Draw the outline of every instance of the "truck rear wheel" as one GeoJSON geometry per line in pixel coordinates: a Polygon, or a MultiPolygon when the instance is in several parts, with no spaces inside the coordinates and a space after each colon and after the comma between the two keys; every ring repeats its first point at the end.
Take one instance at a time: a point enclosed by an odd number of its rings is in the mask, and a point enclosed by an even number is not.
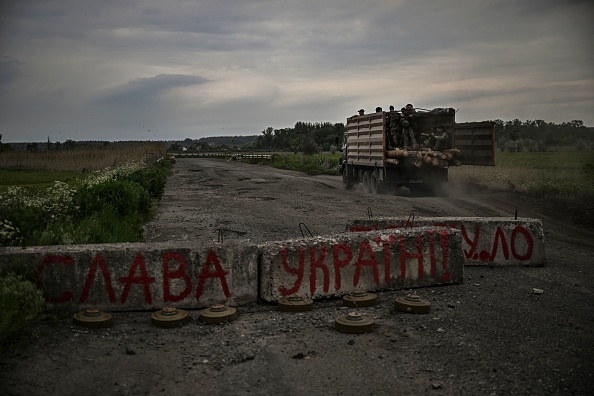
{"type": "Polygon", "coordinates": [[[379,182],[379,178],[377,172],[378,171],[374,171],[371,176],[370,183],[370,190],[372,194],[381,194],[381,187],[379,182]]]}
{"type": "Polygon", "coordinates": [[[416,196],[444,196],[445,194],[442,184],[436,184],[423,183],[419,184],[413,184],[407,185],[411,192],[411,195],[416,196]]]}
{"type": "Polygon", "coordinates": [[[371,185],[372,171],[366,171],[363,173],[362,182],[363,188],[365,193],[371,193],[371,185]]]}
{"type": "Polygon", "coordinates": [[[342,175],[343,185],[347,191],[352,189],[354,184],[353,181],[354,176],[353,176],[351,167],[347,164],[345,164],[342,175]]]}

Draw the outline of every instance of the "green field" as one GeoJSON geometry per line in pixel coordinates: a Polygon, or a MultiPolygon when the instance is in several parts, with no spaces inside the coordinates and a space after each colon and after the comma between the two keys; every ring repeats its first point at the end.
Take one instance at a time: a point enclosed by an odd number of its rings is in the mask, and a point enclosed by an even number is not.
{"type": "Polygon", "coordinates": [[[54,184],[55,181],[68,182],[80,178],[83,173],[70,171],[30,171],[6,169],[0,169],[0,191],[10,186],[37,188],[41,188],[48,187],[54,184]]]}
{"type": "Polygon", "coordinates": [[[466,166],[450,169],[450,180],[470,183],[498,190],[505,190],[518,191],[533,196],[546,199],[556,199],[574,201],[580,201],[586,199],[594,199],[594,151],[579,151],[534,152],[496,152],[496,167],[466,166]]]}
{"type": "Polygon", "coordinates": [[[496,166],[501,167],[523,167],[535,169],[554,170],[561,170],[559,169],[582,171],[594,171],[594,151],[589,150],[585,151],[562,151],[540,152],[496,152],[496,166]]]}

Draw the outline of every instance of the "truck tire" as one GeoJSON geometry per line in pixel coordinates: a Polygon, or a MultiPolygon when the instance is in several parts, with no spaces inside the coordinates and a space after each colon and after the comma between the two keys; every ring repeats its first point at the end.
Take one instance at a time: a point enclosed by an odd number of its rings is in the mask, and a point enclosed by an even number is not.
{"type": "Polygon", "coordinates": [[[409,188],[411,197],[412,196],[417,197],[429,196],[427,189],[425,185],[420,183],[418,184],[408,184],[407,187],[409,188]]]}
{"type": "Polygon", "coordinates": [[[365,193],[371,193],[371,183],[372,171],[365,171],[363,174],[362,181],[363,189],[365,193]]]}
{"type": "Polygon", "coordinates": [[[370,190],[372,194],[381,194],[381,187],[378,176],[377,171],[374,171],[371,176],[370,183],[370,190]]]}
{"type": "Polygon", "coordinates": [[[410,190],[411,195],[420,197],[423,196],[433,196],[438,197],[446,195],[442,184],[438,183],[438,184],[423,183],[421,184],[411,184],[408,186],[410,190]]]}
{"type": "Polygon", "coordinates": [[[346,190],[350,190],[352,189],[354,184],[353,181],[353,176],[351,167],[347,164],[345,164],[342,174],[343,185],[346,190]]]}

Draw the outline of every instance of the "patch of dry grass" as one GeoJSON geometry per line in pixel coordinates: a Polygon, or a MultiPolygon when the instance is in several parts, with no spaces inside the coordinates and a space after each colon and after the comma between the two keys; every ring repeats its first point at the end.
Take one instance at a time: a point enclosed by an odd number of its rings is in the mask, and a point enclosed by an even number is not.
{"type": "Polygon", "coordinates": [[[71,150],[49,151],[7,151],[0,153],[0,168],[23,170],[61,171],[80,172],[91,172],[108,168],[115,168],[123,164],[131,162],[141,162],[147,164],[151,164],[166,154],[166,144],[162,142],[136,142],[125,146],[89,147],[76,148],[71,150]]]}
{"type": "Polygon", "coordinates": [[[577,152],[570,153],[563,152],[537,153],[498,153],[497,163],[496,167],[466,166],[455,168],[450,168],[450,180],[454,182],[464,182],[496,190],[517,191],[528,195],[545,199],[551,199],[577,202],[594,198],[594,152],[577,152]]]}

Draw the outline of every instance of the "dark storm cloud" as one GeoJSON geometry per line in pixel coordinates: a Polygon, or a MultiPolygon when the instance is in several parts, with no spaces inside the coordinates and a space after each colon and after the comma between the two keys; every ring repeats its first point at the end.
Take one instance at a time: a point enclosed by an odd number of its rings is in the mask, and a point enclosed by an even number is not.
{"type": "Polygon", "coordinates": [[[0,88],[0,127],[6,137],[38,134],[42,130],[77,130],[95,138],[159,138],[157,130],[183,137],[225,133],[257,133],[268,126],[283,128],[299,120],[342,122],[357,109],[393,104],[399,106],[411,101],[421,107],[459,106],[465,120],[496,118],[542,118],[557,122],[578,118],[594,126],[594,51],[590,50],[594,29],[592,22],[594,5],[587,1],[454,0],[447,2],[396,0],[392,1],[328,0],[228,0],[164,1],[152,0],[24,0],[0,4],[0,88]],[[155,136],[144,136],[149,128],[155,136]]]}
{"type": "Polygon", "coordinates": [[[4,86],[15,82],[21,74],[21,69],[23,62],[5,57],[0,62],[0,89],[4,86]]]}
{"type": "Polygon", "coordinates": [[[207,83],[209,80],[198,76],[161,74],[153,77],[139,78],[126,83],[107,90],[107,92],[99,96],[95,101],[96,104],[108,105],[113,107],[143,105],[156,102],[162,94],[166,93],[175,88],[193,86],[207,83]]]}

